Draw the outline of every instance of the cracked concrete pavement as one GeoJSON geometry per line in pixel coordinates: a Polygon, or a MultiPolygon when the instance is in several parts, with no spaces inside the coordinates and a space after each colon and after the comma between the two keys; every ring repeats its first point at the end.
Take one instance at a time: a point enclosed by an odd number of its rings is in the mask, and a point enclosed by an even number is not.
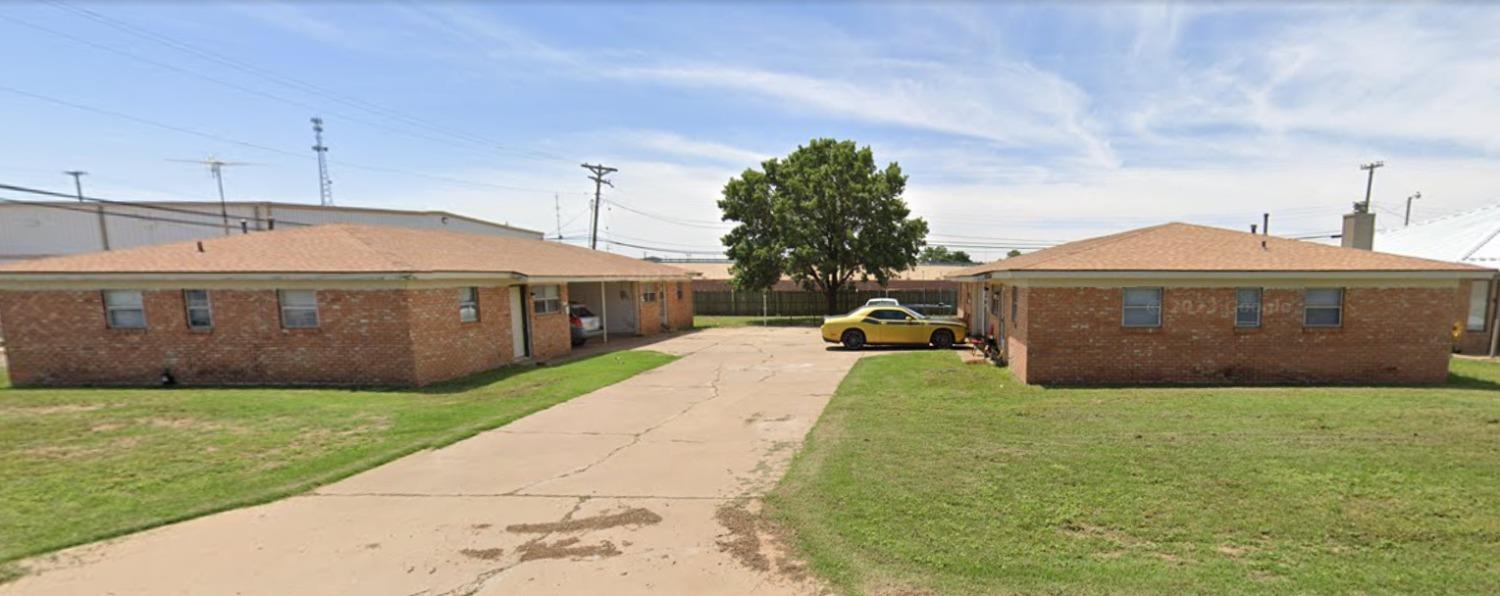
{"type": "Polygon", "coordinates": [[[27,561],[30,574],[0,588],[0,594],[152,594],[395,594],[399,595],[542,594],[810,594],[824,589],[787,561],[779,545],[762,533],[727,528],[718,520],[724,507],[754,508],[781,476],[796,449],[859,354],[826,349],[813,330],[777,328],[712,329],[670,338],[641,348],[683,355],[679,360],[445,448],[420,452],[303,495],[264,505],[220,513],[27,561]]]}

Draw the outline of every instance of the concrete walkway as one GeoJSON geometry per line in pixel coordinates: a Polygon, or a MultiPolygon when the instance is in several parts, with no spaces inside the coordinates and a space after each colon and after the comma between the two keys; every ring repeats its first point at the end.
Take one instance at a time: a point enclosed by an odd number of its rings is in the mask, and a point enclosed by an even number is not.
{"type": "Polygon", "coordinates": [[[771,488],[858,354],[826,349],[812,329],[712,329],[654,343],[648,348],[684,356],[680,360],[446,448],[418,453],[302,496],[205,517],[29,561],[31,575],[0,587],[0,594],[114,594],[118,595],[225,594],[806,594],[822,590],[787,560],[753,515],[761,495],[771,488]]]}

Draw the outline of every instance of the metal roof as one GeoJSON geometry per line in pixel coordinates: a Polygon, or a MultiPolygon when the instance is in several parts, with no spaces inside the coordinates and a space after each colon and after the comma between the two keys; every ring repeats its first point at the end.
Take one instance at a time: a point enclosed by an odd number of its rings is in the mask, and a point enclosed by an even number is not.
{"type": "Polygon", "coordinates": [[[1381,230],[1375,234],[1374,250],[1388,253],[1454,262],[1478,264],[1491,266],[1500,261],[1500,212],[1500,202],[1483,207],[1391,230],[1381,230]]]}

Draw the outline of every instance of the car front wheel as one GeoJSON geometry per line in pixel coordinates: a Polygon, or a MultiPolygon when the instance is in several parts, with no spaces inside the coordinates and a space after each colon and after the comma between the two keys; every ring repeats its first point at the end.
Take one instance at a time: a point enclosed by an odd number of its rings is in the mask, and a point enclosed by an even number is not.
{"type": "Polygon", "coordinates": [[[954,345],[955,339],[953,332],[946,329],[941,329],[934,332],[931,338],[931,344],[938,349],[949,349],[954,345]]]}
{"type": "Polygon", "coordinates": [[[856,329],[852,329],[844,332],[841,337],[841,343],[846,349],[853,350],[860,350],[865,344],[866,338],[862,331],[856,329]]]}

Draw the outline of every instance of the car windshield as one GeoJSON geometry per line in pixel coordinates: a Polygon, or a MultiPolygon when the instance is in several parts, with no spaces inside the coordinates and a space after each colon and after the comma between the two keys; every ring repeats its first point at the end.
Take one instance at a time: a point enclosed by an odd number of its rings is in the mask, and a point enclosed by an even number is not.
{"type": "Polygon", "coordinates": [[[572,316],[585,317],[591,317],[595,315],[585,306],[581,305],[571,305],[570,309],[572,316]]]}
{"type": "MultiPolygon", "coordinates": [[[[927,319],[928,317],[916,311],[904,308],[897,308],[900,310],[912,316],[917,319],[927,319]]],[[[872,307],[865,305],[857,308],[843,316],[853,316],[872,307]]],[[[888,306],[883,306],[879,308],[892,308],[888,306]]]]}

